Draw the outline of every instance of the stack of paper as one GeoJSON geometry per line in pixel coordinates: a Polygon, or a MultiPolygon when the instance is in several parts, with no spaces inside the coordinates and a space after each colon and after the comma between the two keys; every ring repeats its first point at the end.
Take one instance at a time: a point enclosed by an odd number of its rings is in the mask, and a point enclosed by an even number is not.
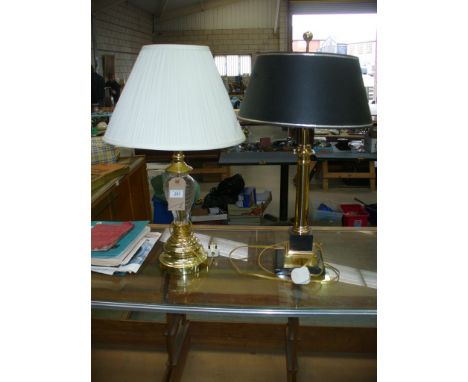
{"type": "MultiPolygon", "coordinates": [[[[137,272],[146,257],[158,239],[160,235],[159,233],[151,233],[148,225],[148,221],[134,221],[129,223],[131,223],[133,226],[126,234],[119,239],[113,247],[107,250],[91,251],[91,259],[92,271],[108,274],[113,274],[117,272],[137,272]]],[[[102,222],[92,222],[92,230],[97,226],[101,230],[100,224],[120,226],[126,225],[130,222],[119,222],[104,221],[102,222]]],[[[111,232],[113,227],[110,227],[111,232]]]]}

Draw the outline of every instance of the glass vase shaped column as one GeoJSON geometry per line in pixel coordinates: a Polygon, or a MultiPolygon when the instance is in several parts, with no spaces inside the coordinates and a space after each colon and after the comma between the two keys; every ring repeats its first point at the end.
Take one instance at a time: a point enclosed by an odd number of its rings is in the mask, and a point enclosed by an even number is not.
{"type": "Polygon", "coordinates": [[[177,177],[183,179],[185,183],[184,197],[185,199],[184,210],[172,211],[174,219],[171,225],[171,235],[164,245],[164,249],[160,256],[160,262],[163,268],[183,274],[194,273],[198,272],[200,265],[204,263],[207,258],[207,254],[198,240],[193,234],[190,219],[190,212],[194,201],[195,193],[195,181],[188,173],[193,169],[185,163],[183,152],[175,152],[172,157],[172,161],[168,168],[166,168],[167,178],[164,184],[164,192],[167,200],[169,200],[169,184],[170,180],[177,177]]]}

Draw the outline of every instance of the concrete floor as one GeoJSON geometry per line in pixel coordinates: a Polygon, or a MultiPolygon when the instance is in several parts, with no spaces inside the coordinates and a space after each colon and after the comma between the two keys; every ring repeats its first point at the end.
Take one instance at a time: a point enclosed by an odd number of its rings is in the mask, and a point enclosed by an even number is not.
{"type": "MultiPolygon", "coordinates": [[[[219,381],[228,382],[273,382],[286,380],[285,355],[280,352],[271,352],[251,353],[205,349],[192,346],[186,361],[182,382],[215,382],[219,381]]],[[[161,381],[164,373],[167,357],[164,351],[159,351],[99,348],[92,349],[92,382],[132,382],[161,381]]],[[[301,353],[298,360],[299,364],[298,381],[335,382],[368,382],[377,380],[377,363],[375,354],[323,354],[317,353],[311,354],[301,353]]]]}

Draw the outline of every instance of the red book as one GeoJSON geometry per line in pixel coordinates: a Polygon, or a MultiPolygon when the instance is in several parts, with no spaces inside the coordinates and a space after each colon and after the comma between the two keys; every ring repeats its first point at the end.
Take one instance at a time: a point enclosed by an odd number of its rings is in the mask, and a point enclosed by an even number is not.
{"type": "Polygon", "coordinates": [[[134,224],[130,222],[124,222],[117,224],[96,224],[91,230],[91,251],[105,251],[115,246],[117,242],[131,230],[134,226],[134,224]]]}

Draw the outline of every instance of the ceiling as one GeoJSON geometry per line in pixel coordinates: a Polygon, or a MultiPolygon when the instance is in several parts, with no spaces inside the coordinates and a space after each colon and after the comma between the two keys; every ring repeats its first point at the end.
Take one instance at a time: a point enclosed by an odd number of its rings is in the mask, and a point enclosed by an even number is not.
{"type": "Polygon", "coordinates": [[[190,7],[199,5],[204,2],[201,0],[128,0],[128,3],[151,13],[157,16],[166,12],[170,12],[175,10],[179,10],[184,7],[190,7]]]}
{"type": "Polygon", "coordinates": [[[92,13],[95,13],[115,5],[126,2],[136,7],[151,13],[161,21],[172,19],[188,15],[223,6],[245,0],[91,0],[92,9],[92,13]]]}

